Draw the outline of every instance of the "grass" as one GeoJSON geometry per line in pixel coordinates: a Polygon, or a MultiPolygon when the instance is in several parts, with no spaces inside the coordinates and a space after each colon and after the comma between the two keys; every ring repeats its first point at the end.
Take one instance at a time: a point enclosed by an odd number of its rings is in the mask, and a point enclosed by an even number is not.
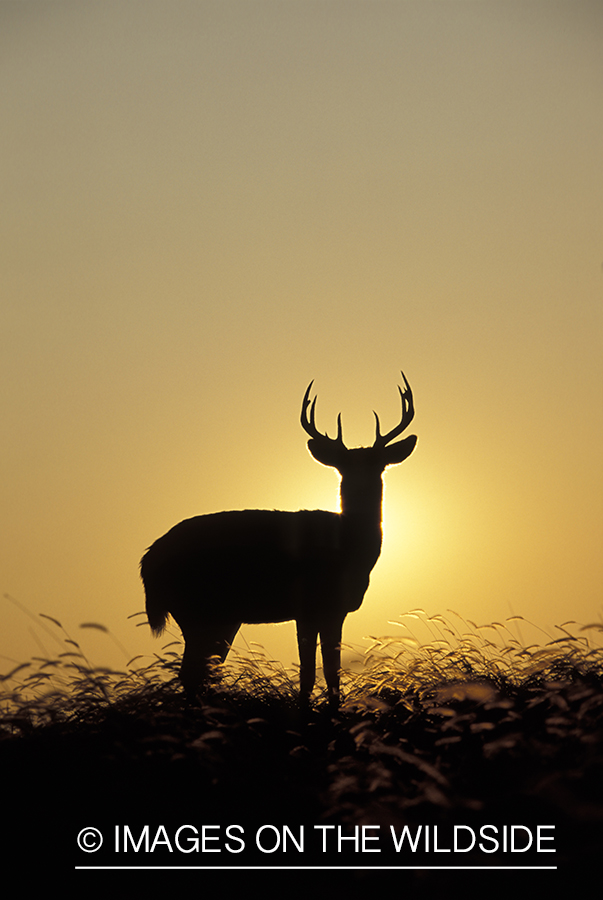
{"type": "MultiPolygon", "coordinates": [[[[7,811],[19,828],[43,810],[45,822],[59,806],[72,823],[177,823],[214,824],[332,825],[353,831],[355,826],[379,826],[382,830],[439,826],[447,836],[454,825],[555,825],[557,851],[552,861],[567,873],[595,864],[603,844],[603,626],[565,623],[542,643],[523,646],[516,635],[525,622],[519,617],[481,627],[454,615],[429,617],[417,610],[395,624],[398,634],[373,640],[360,665],[352,660],[343,677],[344,702],[337,716],[331,716],[319,690],[309,716],[301,716],[296,700],[296,676],[257,650],[244,655],[231,653],[219,682],[194,707],[184,703],[178,684],[179,646],[168,645],[160,657],[132,660],[124,672],[91,668],[81,648],[54,619],[49,622],[61,634],[65,650],[54,659],[35,659],[5,675],[0,696],[0,758],[3,773],[10,773],[7,811]],[[428,629],[432,640],[422,643],[412,635],[408,624],[428,629]]],[[[359,862],[352,845],[344,845],[342,853],[327,857],[315,848],[302,862],[359,862]]],[[[510,862],[500,847],[494,854],[464,853],[461,862],[492,865],[510,862]]],[[[219,860],[230,865],[276,861],[250,851],[219,860]]],[[[402,864],[402,857],[384,849],[378,857],[361,853],[363,864],[402,864]]],[[[542,863],[543,858],[527,853],[511,861],[542,863]]],[[[216,863],[214,856],[193,863],[216,863]]]]}

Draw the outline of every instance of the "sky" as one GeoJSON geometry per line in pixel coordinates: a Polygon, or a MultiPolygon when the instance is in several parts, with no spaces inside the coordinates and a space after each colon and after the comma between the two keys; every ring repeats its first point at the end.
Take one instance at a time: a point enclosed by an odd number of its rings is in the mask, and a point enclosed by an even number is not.
{"type": "MultiPolygon", "coordinates": [[[[145,607],[137,565],[146,548],[180,519],[225,509],[338,509],[338,475],[311,459],[299,420],[303,391],[314,378],[318,427],[333,434],[339,411],[348,447],[371,444],[376,409],[384,430],[398,422],[400,369],[415,392],[417,446],[409,460],[385,473],[384,545],[362,608],[345,620],[344,641],[361,650],[414,608],[484,624],[520,614],[556,638],[561,623],[603,621],[603,432],[603,5],[595,0],[417,0],[29,0],[0,2],[0,168],[1,340],[0,673],[33,656],[60,653],[64,634],[39,613],[56,618],[93,664],[122,666],[138,653],[148,662],[161,647],[137,613],[145,607]],[[79,627],[88,621],[103,624],[110,634],[79,627]]],[[[237,647],[257,641],[287,666],[297,660],[294,625],[243,627],[237,647]]]]}

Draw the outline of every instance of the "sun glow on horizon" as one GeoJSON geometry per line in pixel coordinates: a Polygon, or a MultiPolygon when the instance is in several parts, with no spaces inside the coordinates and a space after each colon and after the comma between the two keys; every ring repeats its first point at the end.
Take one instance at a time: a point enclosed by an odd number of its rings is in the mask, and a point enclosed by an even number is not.
{"type": "MultiPolygon", "coordinates": [[[[111,629],[132,655],[154,653],[158,644],[126,618],[145,604],[137,566],[145,548],[183,518],[230,509],[340,509],[337,477],[310,457],[299,417],[304,390],[313,377],[319,430],[334,436],[340,410],[347,447],[373,442],[376,408],[384,431],[399,421],[401,368],[414,391],[416,415],[408,431],[420,437],[409,459],[384,473],[383,548],[362,607],[345,621],[344,638],[354,643],[413,606],[434,613],[451,607],[479,622],[518,613],[547,626],[569,617],[594,622],[601,614],[603,515],[603,319],[599,198],[603,195],[600,40],[603,6],[579,1],[522,5],[490,3],[266,3],[110,0],[101,4],[3,4],[2,52],[3,296],[0,319],[3,342],[1,589],[32,611],[56,617],[74,634],[81,622],[98,621],[111,629]]],[[[29,617],[7,602],[1,652],[9,660],[50,650],[29,617]]]]}

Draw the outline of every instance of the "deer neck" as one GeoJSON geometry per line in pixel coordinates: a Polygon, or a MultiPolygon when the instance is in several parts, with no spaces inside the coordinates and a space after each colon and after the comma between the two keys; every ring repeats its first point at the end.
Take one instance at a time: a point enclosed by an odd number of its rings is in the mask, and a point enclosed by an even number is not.
{"type": "Polygon", "coordinates": [[[348,485],[342,477],[340,494],[341,506],[341,516],[344,534],[349,550],[356,555],[360,564],[373,566],[378,558],[380,553],[382,540],[382,483],[380,477],[378,482],[368,486],[354,484],[348,485]]]}

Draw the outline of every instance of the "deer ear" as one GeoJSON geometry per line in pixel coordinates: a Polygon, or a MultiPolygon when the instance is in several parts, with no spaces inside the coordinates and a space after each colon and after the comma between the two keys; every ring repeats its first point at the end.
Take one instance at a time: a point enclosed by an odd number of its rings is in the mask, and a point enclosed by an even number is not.
{"type": "Polygon", "coordinates": [[[329,443],[324,443],[315,439],[310,439],[307,445],[310,452],[314,459],[326,466],[333,467],[339,469],[342,459],[342,449],[336,446],[333,446],[333,442],[329,443]]]}
{"type": "Polygon", "coordinates": [[[393,465],[401,463],[411,454],[414,449],[418,439],[416,435],[410,435],[404,439],[383,449],[382,454],[385,461],[385,465],[393,465]]]}

